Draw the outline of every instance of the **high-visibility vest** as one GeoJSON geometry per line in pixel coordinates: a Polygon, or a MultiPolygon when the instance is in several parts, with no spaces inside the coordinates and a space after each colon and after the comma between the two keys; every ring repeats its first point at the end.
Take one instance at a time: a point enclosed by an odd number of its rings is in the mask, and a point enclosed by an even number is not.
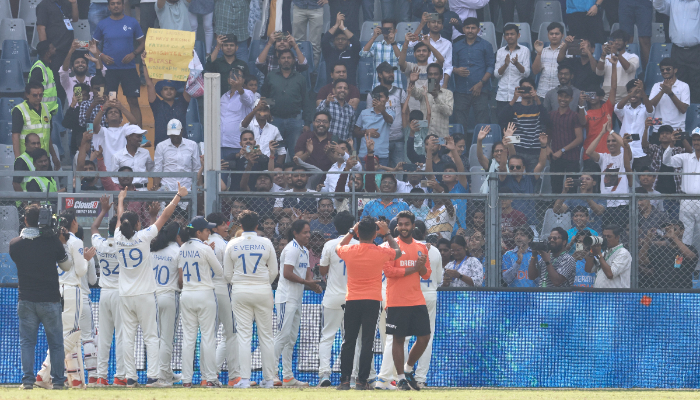
{"type": "MultiPolygon", "coordinates": [[[[33,159],[25,152],[24,152],[15,160],[20,159],[20,158],[24,160],[27,166],[29,171],[35,171],[35,167],[33,163],[33,159]]],[[[24,177],[23,178],[23,183],[24,183],[28,182],[31,178],[30,176],[26,176],[24,177]]]]}
{"type": "Polygon", "coordinates": [[[29,79],[31,79],[32,71],[36,68],[40,68],[42,72],[42,77],[43,81],[41,82],[44,87],[42,102],[47,104],[51,113],[55,112],[58,108],[58,101],[56,84],[52,70],[47,66],[41,60],[37,60],[30,70],[29,79]]]}
{"type": "Polygon", "coordinates": [[[41,103],[41,115],[37,115],[36,111],[31,109],[28,103],[25,101],[14,107],[14,109],[19,109],[23,116],[24,121],[22,130],[20,133],[20,152],[23,153],[26,151],[25,144],[25,139],[28,134],[33,133],[37,134],[40,138],[41,146],[49,155],[50,153],[49,145],[50,139],[50,132],[51,118],[50,111],[46,103],[41,103]]]}
{"type": "MultiPolygon", "coordinates": [[[[26,191],[26,185],[32,181],[36,181],[40,188],[42,192],[58,192],[55,180],[53,178],[43,177],[26,177],[20,185],[23,191],[26,191]]],[[[22,202],[20,201],[16,201],[17,206],[21,206],[22,202]]],[[[43,205],[49,204],[49,202],[43,201],[40,203],[43,205]]]]}

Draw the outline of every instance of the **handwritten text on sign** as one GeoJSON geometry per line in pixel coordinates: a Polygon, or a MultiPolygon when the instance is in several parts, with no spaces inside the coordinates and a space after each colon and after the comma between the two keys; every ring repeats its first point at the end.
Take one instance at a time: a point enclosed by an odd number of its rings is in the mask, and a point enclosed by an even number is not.
{"type": "Polygon", "coordinates": [[[162,79],[166,79],[178,81],[186,81],[190,72],[188,66],[193,57],[193,51],[195,40],[195,32],[189,32],[176,30],[158,29],[151,28],[148,32],[146,40],[146,47],[147,57],[146,62],[149,74],[151,78],[162,79]]]}

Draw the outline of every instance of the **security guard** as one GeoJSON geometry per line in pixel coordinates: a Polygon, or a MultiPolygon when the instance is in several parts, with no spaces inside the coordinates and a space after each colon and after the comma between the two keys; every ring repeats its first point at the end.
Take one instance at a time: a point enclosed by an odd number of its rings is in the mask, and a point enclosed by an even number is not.
{"type": "Polygon", "coordinates": [[[47,40],[37,43],[38,59],[32,67],[29,75],[28,82],[35,81],[41,83],[44,88],[42,102],[47,104],[50,112],[53,116],[58,109],[58,94],[53,72],[50,68],[52,58],[56,51],[54,46],[47,40]]]}
{"type": "Polygon", "coordinates": [[[13,108],[12,113],[12,141],[15,158],[19,156],[26,151],[25,142],[27,134],[34,133],[39,136],[41,144],[41,148],[51,155],[56,170],[60,169],[60,162],[54,150],[50,136],[51,116],[49,108],[46,103],[42,103],[42,99],[44,92],[43,85],[35,81],[30,81],[25,88],[25,94],[26,100],[13,108]]]}

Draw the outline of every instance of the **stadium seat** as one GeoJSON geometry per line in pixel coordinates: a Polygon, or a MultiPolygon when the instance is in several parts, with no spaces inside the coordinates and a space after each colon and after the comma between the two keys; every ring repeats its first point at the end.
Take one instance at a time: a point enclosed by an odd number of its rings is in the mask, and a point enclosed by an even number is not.
{"type": "Polygon", "coordinates": [[[545,212],[543,224],[541,232],[541,237],[545,237],[556,227],[560,227],[568,231],[571,227],[572,221],[570,211],[563,214],[558,214],[554,213],[553,209],[549,208],[545,212]]]}
{"type": "Polygon", "coordinates": [[[0,120],[0,144],[7,145],[12,145],[12,131],[11,133],[12,124],[11,120],[0,120]]]}
{"type": "Polygon", "coordinates": [[[42,1],[38,0],[20,0],[19,5],[18,18],[23,20],[26,26],[28,27],[36,25],[36,19],[37,21],[36,13],[36,9],[37,5],[42,1]]]}
{"type": "MultiPolygon", "coordinates": [[[[544,22],[539,26],[538,35],[538,40],[539,40],[545,43],[549,43],[548,34],[547,28],[551,22],[544,22]]],[[[564,37],[566,37],[566,28],[564,25],[564,37]]],[[[522,28],[521,30],[521,41],[522,39],[522,28]]]]}
{"type": "Polygon", "coordinates": [[[91,38],[89,22],[87,19],[79,19],[78,21],[72,24],[74,29],[74,39],[81,41],[90,41],[92,37],[91,38]]]}
{"type": "MultiPolygon", "coordinates": [[[[10,176],[0,176],[0,192],[13,192],[14,188],[12,184],[12,177],[10,176]]],[[[12,171],[12,169],[8,166],[4,166],[0,165],[0,171],[12,171]]]]}
{"type": "Polygon", "coordinates": [[[14,231],[4,230],[0,230],[0,253],[9,253],[9,243],[13,238],[17,237],[18,232],[14,231]]]}
{"type": "MultiPolygon", "coordinates": [[[[638,31],[636,24],[634,27],[634,32],[633,43],[638,45],[639,44],[638,31]]],[[[614,23],[611,28],[611,33],[616,31],[620,29],[620,24],[618,23],[614,23]]]]}
{"type": "Polygon", "coordinates": [[[30,70],[31,66],[30,51],[29,46],[26,41],[20,40],[5,40],[2,44],[2,53],[1,58],[7,60],[12,59],[19,60],[22,72],[28,74],[30,70]]]}
{"type": "Polygon", "coordinates": [[[472,144],[474,145],[477,143],[478,133],[484,125],[491,125],[491,130],[484,140],[483,143],[484,145],[488,144],[492,144],[496,142],[501,141],[502,134],[502,130],[499,124],[477,124],[474,128],[474,133],[472,139],[472,144]]]}
{"type": "Polygon", "coordinates": [[[397,28],[396,39],[398,41],[404,41],[406,33],[413,33],[420,24],[419,20],[414,22],[401,22],[397,24],[397,28]]]}
{"type": "Polygon", "coordinates": [[[186,128],[187,132],[187,138],[196,142],[203,142],[203,126],[199,123],[188,123],[186,128]]]}
{"type": "Polygon", "coordinates": [[[200,118],[198,102],[197,98],[191,98],[186,113],[186,123],[200,123],[200,118]]]}
{"type": "Polygon", "coordinates": [[[531,28],[533,33],[544,23],[558,22],[564,25],[563,21],[561,5],[557,0],[552,1],[539,1],[535,3],[534,14],[531,28]]]}
{"type": "Polygon", "coordinates": [[[374,58],[361,58],[359,62],[358,69],[358,86],[360,93],[369,93],[373,89],[374,69],[374,58]]]}
{"type": "MultiPolygon", "coordinates": [[[[373,35],[373,31],[375,27],[381,27],[381,21],[364,21],[361,30],[360,37],[360,41],[365,43],[369,41],[373,35]]],[[[381,42],[383,39],[383,35],[379,35],[375,41],[381,42]]]]}
{"type": "Polygon", "coordinates": [[[8,166],[13,167],[15,158],[14,156],[13,145],[4,145],[0,144],[0,170],[6,170],[4,167],[8,166]]]}
{"type": "Polygon", "coordinates": [[[651,49],[650,51],[649,62],[657,63],[658,64],[663,58],[667,58],[671,56],[672,44],[662,43],[652,43],[651,49]]]}
{"type": "Polygon", "coordinates": [[[22,72],[20,62],[17,60],[0,60],[0,71],[4,71],[0,75],[0,94],[6,95],[9,94],[19,94],[24,92],[25,82],[24,76],[22,72]]]}
{"type": "Polygon", "coordinates": [[[473,166],[469,169],[471,173],[475,173],[475,175],[471,175],[471,179],[470,190],[471,193],[480,193],[480,189],[483,183],[488,177],[488,176],[484,170],[481,166],[473,166]]]}
{"type": "Polygon", "coordinates": [[[464,135],[464,127],[460,124],[450,124],[449,127],[449,133],[451,136],[455,134],[460,134],[464,135]]]}
{"type": "Polygon", "coordinates": [[[5,16],[9,18],[12,18],[11,6],[9,0],[0,0],[0,15],[5,16]]]}
{"type": "MultiPolygon", "coordinates": [[[[523,22],[510,22],[503,25],[513,24],[519,27],[520,33],[520,37],[518,43],[527,47],[531,50],[532,48],[532,38],[530,30],[530,26],[529,23],[523,22]]],[[[502,38],[500,47],[504,47],[506,45],[505,38],[502,38]]]]}
{"type": "Polygon", "coordinates": [[[27,36],[25,24],[23,20],[17,19],[3,18],[0,22],[0,43],[6,40],[23,40],[27,41],[27,36]]]}
{"type": "Polygon", "coordinates": [[[690,133],[694,129],[697,127],[700,127],[700,104],[690,104],[686,112],[686,132],[690,133]]]}
{"type": "Polygon", "coordinates": [[[645,71],[645,76],[644,80],[645,90],[646,94],[649,95],[654,84],[658,82],[662,82],[663,78],[660,71],[658,63],[649,62],[645,71]]]}
{"type": "MultiPolygon", "coordinates": [[[[0,254],[0,283],[18,283],[17,270],[16,266],[14,262],[8,254],[9,250],[4,253],[0,254]]],[[[16,233],[13,235],[16,236],[16,233]]]]}
{"type": "MultiPolygon", "coordinates": [[[[478,159],[477,154],[477,148],[476,144],[472,144],[470,148],[469,159],[470,166],[480,166],[478,159]]],[[[484,155],[487,159],[491,159],[492,147],[493,145],[490,143],[486,144],[483,144],[482,150],[484,155]]]]}
{"type": "Polygon", "coordinates": [[[0,206],[0,225],[3,229],[1,230],[19,232],[19,217],[17,207],[13,205],[7,205],[3,206],[0,206]]]}
{"type": "Polygon", "coordinates": [[[36,51],[36,47],[39,42],[39,38],[36,25],[33,27],[32,40],[30,44],[30,48],[35,51],[36,51]]]}
{"type": "Polygon", "coordinates": [[[480,25],[480,37],[485,40],[492,44],[494,53],[496,53],[498,49],[495,27],[492,22],[481,22],[480,25]]]}
{"type": "Polygon", "coordinates": [[[317,68],[317,75],[316,84],[314,88],[314,92],[319,92],[321,88],[327,84],[327,70],[326,63],[322,55],[317,68]]]}
{"type": "Polygon", "coordinates": [[[4,98],[0,98],[0,120],[11,120],[11,113],[13,108],[17,105],[24,101],[22,98],[8,98],[2,97],[4,98]]]}
{"type": "Polygon", "coordinates": [[[663,23],[652,23],[652,30],[651,43],[666,43],[666,38],[663,23]]]}

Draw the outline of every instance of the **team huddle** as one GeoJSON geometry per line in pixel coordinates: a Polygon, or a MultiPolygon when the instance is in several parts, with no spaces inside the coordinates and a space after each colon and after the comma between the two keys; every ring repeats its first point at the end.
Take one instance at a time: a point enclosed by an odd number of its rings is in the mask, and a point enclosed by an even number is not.
{"type": "MultiPolygon", "coordinates": [[[[322,293],[321,281],[315,280],[307,246],[311,235],[309,221],[296,220],[287,233],[288,242],[278,261],[272,241],[258,235],[259,217],[254,211],[243,211],[238,218],[242,229],[227,243],[225,238],[228,227],[223,214],[196,217],[185,227],[170,219],[187,189],[179,185],[177,194],[151,226],[142,227],[138,214],[125,208],[126,189],[119,194],[116,214],[108,223],[108,238],[101,237],[99,227],[111,207],[108,196],[101,197],[101,211],[91,226],[92,248],[83,248],[82,231],[71,209],[60,215],[61,240],[73,261],[69,269],[59,265],[59,283],[64,305],[62,315],[67,387],[108,387],[108,367],[113,337],[115,342],[116,369],[113,387],[139,387],[134,351],[139,325],[146,348],[147,374],[146,387],[170,387],[181,380],[183,387],[192,387],[197,336],[200,331],[200,370],[202,387],[220,387],[219,374],[226,362],[230,387],[305,387],[310,385],[295,378],[292,368],[293,352],[299,332],[304,288],[322,293]],[[258,383],[251,381],[251,344],[255,321],[264,378],[258,383]],[[174,374],[171,365],[174,338],[180,317],[182,328],[182,374],[174,374]],[[89,286],[97,282],[96,267],[99,271],[100,300],[97,330],[92,326],[89,286]],[[282,357],[282,380],[278,379],[279,357],[282,357]],[[222,339],[217,346],[216,335],[221,323],[222,339]],[[271,284],[280,276],[274,296],[271,284]],[[273,317],[278,331],[273,335],[273,317]]],[[[442,278],[442,260],[438,249],[423,242],[426,228],[410,211],[400,212],[390,225],[367,216],[357,223],[348,211],[337,213],[333,222],[338,232],[349,232],[324,244],[319,269],[327,284],[322,304],[322,329],[319,347],[319,387],[331,386],[331,351],[337,331],[342,328],[344,336],[340,357],[341,380],[338,389],[385,389],[418,390],[425,385],[432,349],[438,287],[442,278]],[[380,374],[374,370],[373,347],[377,327],[385,348],[380,374]],[[417,338],[409,354],[407,336],[417,338]]],[[[48,354],[36,379],[37,386],[51,389],[51,365],[48,354]]]]}

